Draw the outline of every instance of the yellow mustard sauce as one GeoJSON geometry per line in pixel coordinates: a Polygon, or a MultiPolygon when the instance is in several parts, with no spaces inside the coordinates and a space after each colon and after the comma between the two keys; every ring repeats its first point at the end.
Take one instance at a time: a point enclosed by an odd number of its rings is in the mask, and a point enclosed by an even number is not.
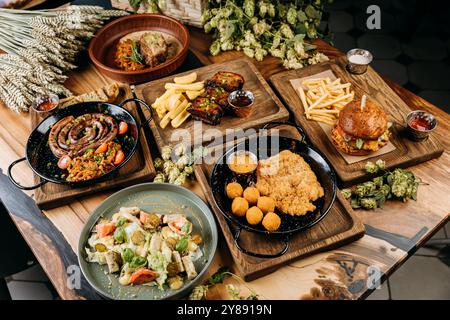
{"type": "Polygon", "coordinates": [[[251,157],[247,154],[240,154],[242,155],[237,155],[233,157],[232,161],[229,164],[229,168],[233,171],[239,174],[244,174],[249,173],[253,171],[257,168],[257,162],[251,157]]]}

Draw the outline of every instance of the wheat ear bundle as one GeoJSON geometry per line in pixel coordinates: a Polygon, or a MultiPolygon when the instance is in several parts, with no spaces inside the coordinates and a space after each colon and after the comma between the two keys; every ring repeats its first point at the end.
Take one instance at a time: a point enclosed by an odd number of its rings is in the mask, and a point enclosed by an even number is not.
{"type": "Polygon", "coordinates": [[[127,15],[126,11],[116,10],[107,10],[98,6],[68,6],[63,8],[37,11],[6,9],[0,9],[0,49],[7,54],[0,55],[0,99],[11,109],[17,112],[26,112],[37,94],[53,93],[63,97],[71,95],[70,91],[63,85],[67,77],[63,74],[68,70],[74,69],[77,55],[84,49],[88,41],[103,24],[103,23],[111,18],[127,15]]]}

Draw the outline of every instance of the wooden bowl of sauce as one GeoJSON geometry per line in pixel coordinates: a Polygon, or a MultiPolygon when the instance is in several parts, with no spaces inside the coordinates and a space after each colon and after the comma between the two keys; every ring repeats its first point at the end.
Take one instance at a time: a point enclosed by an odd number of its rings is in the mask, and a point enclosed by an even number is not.
{"type": "Polygon", "coordinates": [[[424,140],[428,138],[430,132],[434,130],[437,126],[437,121],[435,117],[431,114],[421,110],[417,110],[409,113],[406,118],[407,130],[409,136],[412,140],[416,141],[420,141],[424,140]]]}
{"type": "Polygon", "coordinates": [[[228,102],[231,109],[237,117],[243,118],[248,117],[251,113],[255,98],[252,92],[249,91],[239,90],[231,92],[228,98],[228,102]]]}
{"type": "Polygon", "coordinates": [[[44,118],[48,116],[58,108],[59,102],[60,101],[58,96],[54,94],[44,94],[46,95],[42,95],[38,96],[32,104],[32,110],[37,113],[39,117],[44,118]]]}

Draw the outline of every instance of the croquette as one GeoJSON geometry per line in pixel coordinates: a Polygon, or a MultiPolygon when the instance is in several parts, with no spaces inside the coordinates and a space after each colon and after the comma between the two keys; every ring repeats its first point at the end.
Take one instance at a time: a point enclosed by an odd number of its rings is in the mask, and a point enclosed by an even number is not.
{"type": "Polygon", "coordinates": [[[264,217],[262,221],[262,225],[264,226],[266,230],[270,231],[274,231],[278,230],[281,224],[281,220],[279,216],[276,214],[272,212],[268,212],[264,217]]]}
{"type": "Polygon", "coordinates": [[[248,201],[241,197],[238,197],[234,199],[232,203],[232,213],[237,216],[241,217],[245,216],[248,209],[249,209],[249,206],[248,201]]]}
{"type": "Polygon", "coordinates": [[[243,188],[242,187],[239,183],[235,182],[232,182],[226,185],[226,191],[228,198],[233,199],[237,198],[238,197],[242,197],[243,192],[243,188]]]}
{"type": "Polygon", "coordinates": [[[257,207],[265,214],[269,212],[274,212],[275,210],[275,201],[273,198],[269,197],[259,197],[257,203],[257,207]]]}
{"type": "Polygon", "coordinates": [[[246,216],[247,222],[251,225],[258,225],[262,220],[264,215],[263,214],[263,213],[258,207],[254,206],[247,210],[246,216]]]}
{"type": "Polygon", "coordinates": [[[244,190],[243,195],[243,197],[248,201],[250,205],[256,205],[259,197],[260,197],[260,193],[258,189],[254,187],[248,187],[244,190]]]}

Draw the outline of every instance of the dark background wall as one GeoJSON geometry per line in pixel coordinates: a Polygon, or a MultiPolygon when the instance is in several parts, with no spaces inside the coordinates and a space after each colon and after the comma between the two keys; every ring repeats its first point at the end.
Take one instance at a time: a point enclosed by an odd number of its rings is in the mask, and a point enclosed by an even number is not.
{"type": "Polygon", "coordinates": [[[370,50],[374,55],[375,59],[373,66],[377,71],[431,102],[447,112],[450,112],[450,1],[427,0],[335,0],[333,4],[327,6],[326,10],[329,14],[329,25],[334,45],[341,50],[346,51],[355,47],[360,47],[370,50]],[[381,9],[381,30],[368,30],[366,26],[367,15],[366,10],[370,4],[378,4],[381,9]]]}
{"type": "MultiPolygon", "coordinates": [[[[332,42],[336,47],[344,51],[357,47],[361,47],[369,50],[373,53],[375,58],[373,66],[377,71],[431,102],[450,114],[450,1],[446,0],[334,0],[332,4],[326,6],[328,25],[332,42]],[[381,8],[381,30],[368,30],[366,26],[367,15],[366,8],[374,3],[381,8]]],[[[106,7],[110,6],[110,0],[74,0],[72,4],[97,4],[106,7]]],[[[67,2],[63,0],[53,0],[47,2],[39,7],[54,7],[67,2]]]]}

